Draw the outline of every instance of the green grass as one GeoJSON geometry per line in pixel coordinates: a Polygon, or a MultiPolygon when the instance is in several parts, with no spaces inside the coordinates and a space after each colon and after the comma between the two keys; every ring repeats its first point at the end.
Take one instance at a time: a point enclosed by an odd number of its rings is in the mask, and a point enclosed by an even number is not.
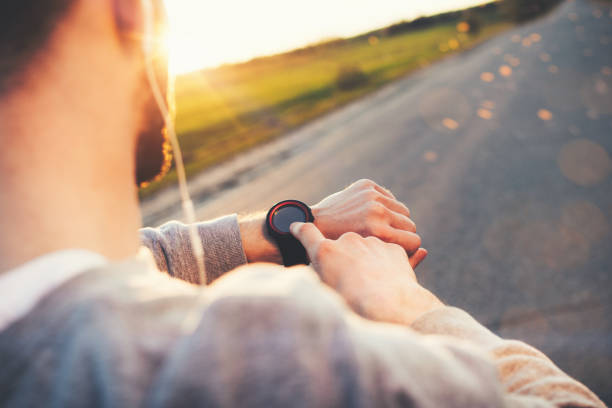
{"type": "MultiPolygon", "coordinates": [[[[377,89],[381,86],[453,53],[462,51],[508,28],[512,25],[496,17],[488,17],[481,31],[475,35],[462,34],[457,31],[459,19],[423,29],[387,36],[384,30],[351,39],[335,41],[280,55],[258,59],[242,64],[227,66],[177,77],[177,130],[185,159],[187,175],[191,176],[254,146],[273,139],[313,119],[377,89]],[[340,70],[347,67],[361,70],[368,80],[349,90],[341,90],[336,84],[340,70]]],[[[172,171],[165,178],[141,190],[141,196],[147,196],[176,181],[176,173],[172,171]]]]}

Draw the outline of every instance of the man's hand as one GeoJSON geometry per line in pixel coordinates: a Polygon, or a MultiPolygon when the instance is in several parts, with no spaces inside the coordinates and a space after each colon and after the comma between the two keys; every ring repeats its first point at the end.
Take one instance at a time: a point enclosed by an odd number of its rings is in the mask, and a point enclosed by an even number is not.
{"type": "MultiPolygon", "coordinates": [[[[427,251],[421,248],[421,239],[416,233],[415,223],[410,218],[410,211],[405,205],[398,201],[389,191],[369,180],[360,180],[342,191],[332,195],[312,207],[315,218],[315,224],[327,238],[336,239],[346,232],[355,232],[364,237],[375,236],[386,242],[395,243],[403,247],[410,257],[414,269],[427,255],[427,251]]],[[[240,218],[240,227],[244,250],[249,262],[266,262],[281,263],[282,259],[276,245],[266,232],[265,223],[265,212],[249,217],[240,218]]]]}
{"type": "Polygon", "coordinates": [[[364,237],[375,236],[386,242],[398,244],[410,255],[414,255],[421,245],[421,239],[416,233],[415,223],[410,219],[410,210],[395,198],[392,193],[370,180],[359,180],[344,190],[326,198],[318,204],[312,207],[316,225],[326,238],[336,239],[348,232],[354,232],[364,237]]]}
{"type": "Polygon", "coordinates": [[[436,296],[418,284],[414,271],[405,249],[396,244],[386,243],[375,237],[364,238],[356,233],[346,233],[337,240],[326,239],[314,224],[294,223],[291,227],[291,232],[306,248],[314,268],[319,274],[322,280],[337,291],[357,313],[372,320],[409,325],[425,313],[444,306],[436,296]]]}

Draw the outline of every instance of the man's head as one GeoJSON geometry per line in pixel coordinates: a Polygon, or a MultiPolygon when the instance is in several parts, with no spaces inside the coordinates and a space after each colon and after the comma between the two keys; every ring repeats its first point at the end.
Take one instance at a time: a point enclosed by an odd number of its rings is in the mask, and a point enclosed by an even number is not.
{"type": "MultiPolygon", "coordinates": [[[[53,65],[53,54],[52,40],[57,30],[68,20],[71,13],[83,0],[3,0],[0,4],[0,98],[27,87],[32,78],[44,76],[46,69],[53,65]]],[[[136,173],[135,178],[139,185],[162,175],[170,166],[170,149],[164,129],[163,119],[154,101],[145,74],[142,41],[152,41],[143,37],[141,0],[107,0],[99,3],[109,8],[113,17],[110,22],[113,26],[118,41],[125,50],[126,58],[139,58],[143,65],[134,90],[124,90],[135,93],[133,111],[140,119],[135,136],[136,173]]],[[[155,57],[155,70],[162,89],[166,89],[168,79],[165,55],[161,54],[155,57]]],[[[154,4],[157,34],[164,28],[165,14],[160,0],[151,0],[154,4]]]]}
{"type": "Polygon", "coordinates": [[[26,75],[25,71],[33,62],[36,56],[45,48],[51,35],[58,23],[69,11],[75,0],[51,0],[42,2],[30,0],[5,0],[0,5],[0,92],[4,94],[12,89],[19,87],[26,75]]]}

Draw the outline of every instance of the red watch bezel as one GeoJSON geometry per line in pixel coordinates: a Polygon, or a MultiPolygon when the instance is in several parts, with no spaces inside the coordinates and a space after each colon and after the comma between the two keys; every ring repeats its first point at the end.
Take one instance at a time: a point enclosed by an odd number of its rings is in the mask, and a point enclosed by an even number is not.
{"type": "Polygon", "coordinates": [[[279,203],[272,207],[268,213],[267,218],[267,225],[277,234],[283,236],[292,234],[289,232],[282,232],[273,224],[272,219],[273,215],[281,208],[288,206],[292,206],[300,208],[305,213],[307,218],[306,222],[313,222],[314,218],[310,209],[307,205],[300,201],[296,200],[287,200],[279,203]]]}

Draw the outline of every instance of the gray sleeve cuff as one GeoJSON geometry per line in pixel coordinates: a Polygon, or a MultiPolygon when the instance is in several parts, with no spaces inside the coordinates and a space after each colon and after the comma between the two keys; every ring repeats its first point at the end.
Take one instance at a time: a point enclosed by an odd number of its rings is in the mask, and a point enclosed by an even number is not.
{"type": "Polygon", "coordinates": [[[222,275],[242,265],[247,264],[247,260],[243,245],[237,216],[235,214],[211,221],[198,224],[198,230],[203,243],[207,271],[209,283],[218,278],[222,275]]]}
{"type": "MultiPolygon", "coordinates": [[[[159,269],[174,277],[196,284],[201,284],[197,263],[193,253],[189,237],[189,226],[178,222],[170,222],[158,228],[147,228],[141,230],[141,241],[152,253],[159,269]]],[[[209,283],[226,273],[247,262],[242,243],[237,215],[230,215],[206,222],[197,223],[197,227],[204,249],[206,270],[209,283]]]]}

